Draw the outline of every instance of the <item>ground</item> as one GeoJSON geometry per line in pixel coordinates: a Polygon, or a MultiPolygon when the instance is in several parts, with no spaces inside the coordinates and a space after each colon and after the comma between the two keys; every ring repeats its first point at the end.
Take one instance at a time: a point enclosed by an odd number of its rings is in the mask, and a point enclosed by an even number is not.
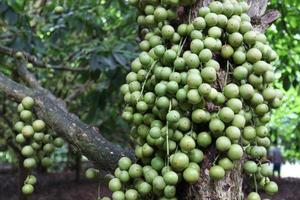
{"type": "MultiPolygon", "coordinates": [[[[98,183],[95,181],[90,181],[83,178],[78,182],[74,182],[74,173],[63,173],[61,174],[55,174],[39,175],[37,187],[34,189],[36,190],[32,196],[27,199],[29,200],[97,200],[98,183]]],[[[285,178],[281,179],[276,179],[276,181],[279,185],[280,191],[277,195],[268,199],[275,200],[299,200],[300,194],[300,179],[296,178],[285,178]]],[[[17,181],[18,179],[16,174],[0,174],[0,200],[18,200],[17,185],[17,181]]],[[[100,186],[100,193],[105,194],[108,192],[105,186],[100,186]]]]}

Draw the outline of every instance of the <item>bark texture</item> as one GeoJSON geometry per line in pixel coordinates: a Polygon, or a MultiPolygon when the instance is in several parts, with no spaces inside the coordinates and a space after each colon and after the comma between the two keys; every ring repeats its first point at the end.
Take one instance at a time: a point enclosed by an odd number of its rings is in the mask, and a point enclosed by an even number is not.
{"type": "Polygon", "coordinates": [[[39,86],[37,81],[24,67],[21,63],[18,67],[21,77],[34,89],[31,89],[13,81],[0,72],[0,91],[10,98],[18,102],[20,102],[25,96],[31,96],[35,101],[37,115],[42,119],[57,133],[63,136],[68,142],[77,147],[79,151],[91,160],[100,168],[107,171],[113,171],[120,157],[124,156],[128,156],[134,159],[134,155],[132,150],[121,148],[121,147],[106,140],[98,131],[95,127],[92,127],[84,123],[75,115],[68,112],[61,100],[57,99],[54,95],[47,90],[39,86]]]}
{"type": "MultiPolygon", "coordinates": [[[[179,187],[178,191],[180,191],[179,198],[181,200],[239,200],[244,199],[242,189],[243,180],[242,171],[242,166],[243,160],[235,162],[234,169],[226,173],[226,175],[224,179],[217,181],[211,180],[209,176],[209,169],[213,164],[214,160],[216,157],[216,150],[212,148],[206,150],[204,159],[201,165],[201,174],[200,178],[197,183],[192,185],[182,184],[179,187]]],[[[272,22],[274,22],[280,15],[279,11],[272,10],[266,11],[268,0],[248,0],[248,2],[251,7],[248,13],[251,18],[251,22],[256,30],[260,32],[264,32],[266,28],[268,28],[272,22]]],[[[195,5],[191,8],[192,18],[196,17],[198,12],[199,8],[203,6],[207,6],[212,0],[198,0],[195,5]]],[[[224,75],[225,69],[221,67],[220,72],[218,72],[218,82],[215,87],[219,90],[225,85],[219,84],[224,82],[224,75]]],[[[219,109],[217,106],[211,105],[206,105],[207,109],[213,111],[211,110],[219,109]]],[[[226,82],[230,82],[230,78],[226,82]]]]}

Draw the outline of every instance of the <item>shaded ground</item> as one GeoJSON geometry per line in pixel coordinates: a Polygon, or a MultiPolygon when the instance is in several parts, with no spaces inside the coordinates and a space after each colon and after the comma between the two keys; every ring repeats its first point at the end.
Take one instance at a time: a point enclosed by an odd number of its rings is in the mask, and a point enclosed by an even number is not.
{"type": "MultiPolygon", "coordinates": [[[[94,181],[83,179],[79,182],[74,181],[75,176],[74,173],[64,173],[62,174],[57,174],[39,175],[38,181],[39,181],[35,189],[36,189],[34,193],[28,200],[97,200],[98,183],[94,181]]],[[[279,186],[280,191],[277,195],[271,198],[267,197],[272,200],[300,200],[300,179],[292,178],[285,178],[283,179],[275,179],[279,186]]],[[[18,185],[17,181],[18,179],[17,175],[7,174],[6,175],[0,174],[0,200],[18,200],[18,185]]],[[[107,194],[107,190],[103,185],[100,189],[102,194],[107,194]]]]}

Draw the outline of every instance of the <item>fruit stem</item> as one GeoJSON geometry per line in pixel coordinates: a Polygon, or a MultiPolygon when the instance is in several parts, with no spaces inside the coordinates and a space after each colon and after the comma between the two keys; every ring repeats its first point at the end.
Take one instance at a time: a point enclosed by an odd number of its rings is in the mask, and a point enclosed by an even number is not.
{"type": "Polygon", "coordinates": [[[157,62],[156,60],[155,62],[153,62],[150,68],[145,77],[145,81],[143,83],[141,91],[141,95],[140,95],[139,99],[142,97],[146,83],[149,77],[150,73],[154,67],[157,62]]]}
{"type": "Polygon", "coordinates": [[[226,73],[224,83],[223,85],[225,86],[227,84],[227,80],[229,71],[229,61],[227,61],[226,69],[226,73]]]}
{"type": "Polygon", "coordinates": [[[257,187],[256,174],[254,174],[254,179],[255,189],[256,194],[257,192],[257,187]]]}
{"type": "MultiPolygon", "coordinates": [[[[169,138],[169,134],[168,136],[169,132],[169,123],[167,120],[166,124],[167,126],[166,135],[167,149],[167,166],[169,166],[169,161],[170,163],[169,158],[170,154],[169,149],[169,140],[168,142],[169,138]]],[[[172,101],[170,101],[168,112],[170,112],[172,108],[172,101]]]]}
{"type": "Polygon", "coordinates": [[[219,157],[221,155],[218,154],[213,162],[213,165],[215,165],[215,163],[219,157]]]}

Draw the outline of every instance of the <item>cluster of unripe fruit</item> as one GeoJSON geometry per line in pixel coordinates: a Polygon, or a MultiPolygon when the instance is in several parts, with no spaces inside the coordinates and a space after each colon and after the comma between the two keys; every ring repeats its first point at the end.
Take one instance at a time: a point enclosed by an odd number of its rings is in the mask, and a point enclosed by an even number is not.
{"type": "MultiPolygon", "coordinates": [[[[147,0],[143,1],[131,0],[138,8],[140,13],[137,19],[141,29],[142,40],[139,45],[142,51],[138,57],[132,62],[131,71],[126,77],[127,83],[121,86],[121,91],[127,104],[122,115],[125,120],[132,123],[131,138],[136,144],[135,152],[138,162],[134,163],[127,157],[121,158],[118,166],[109,184],[113,200],[126,200],[146,199],[150,196],[154,196],[161,200],[176,199],[176,185],[183,181],[192,184],[199,181],[201,162],[204,158],[205,152],[214,148],[218,151],[209,170],[209,175],[212,180],[217,181],[223,179],[228,171],[234,169],[235,162],[243,162],[244,172],[253,178],[254,184],[260,186],[269,194],[277,193],[277,185],[268,178],[272,173],[270,167],[266,161],[268,147],[270,146],[269,131],[265,124],[270,121],[270,110],[280,105],[283,96],[281,92],[270,85],[275,80],[274,69],[270,63],[276,59],[277,55],[267,43],[266,35],[253,30],[250,17],[246,14],[249,8],[246,2],[233,0],[213,1],[208,6],[199,8],[198,16],[186,23],[182,22],[177,15],[176,9],[180,6],[188,6],[194,4],[194,0],[147,0]]],[[[247,200],[261,200],[256,187],[256,191],[249,194],[247,200]]]]}
{"type": "MultiPolygon", "coordinates": [[[[36,118],[32,110],[34,106],[34,100],[30,97],[25,97],[22,101],[18,106],[18,109],[20,121],[15,123],[14,130],[18,133],[15,138],[16,142],[20,145],[21,149],[21,153],[24,158],[23,165],[28,171],[30,173],[37,165],[40,162],[43,167],[47,168],[51,166],[53,161],[52,162],[51,154],[58,148],[63,147],[64,141],[61,137],[57,137],[51,133],[46,133],[46,125],[44,121],[36,118]]],[[[28,175],[26,179],[22,188],[22,192],[27,195],[31,194],[34,190],[34,185],[36,182],[36,178],[34,175],[28,175]]]]}

